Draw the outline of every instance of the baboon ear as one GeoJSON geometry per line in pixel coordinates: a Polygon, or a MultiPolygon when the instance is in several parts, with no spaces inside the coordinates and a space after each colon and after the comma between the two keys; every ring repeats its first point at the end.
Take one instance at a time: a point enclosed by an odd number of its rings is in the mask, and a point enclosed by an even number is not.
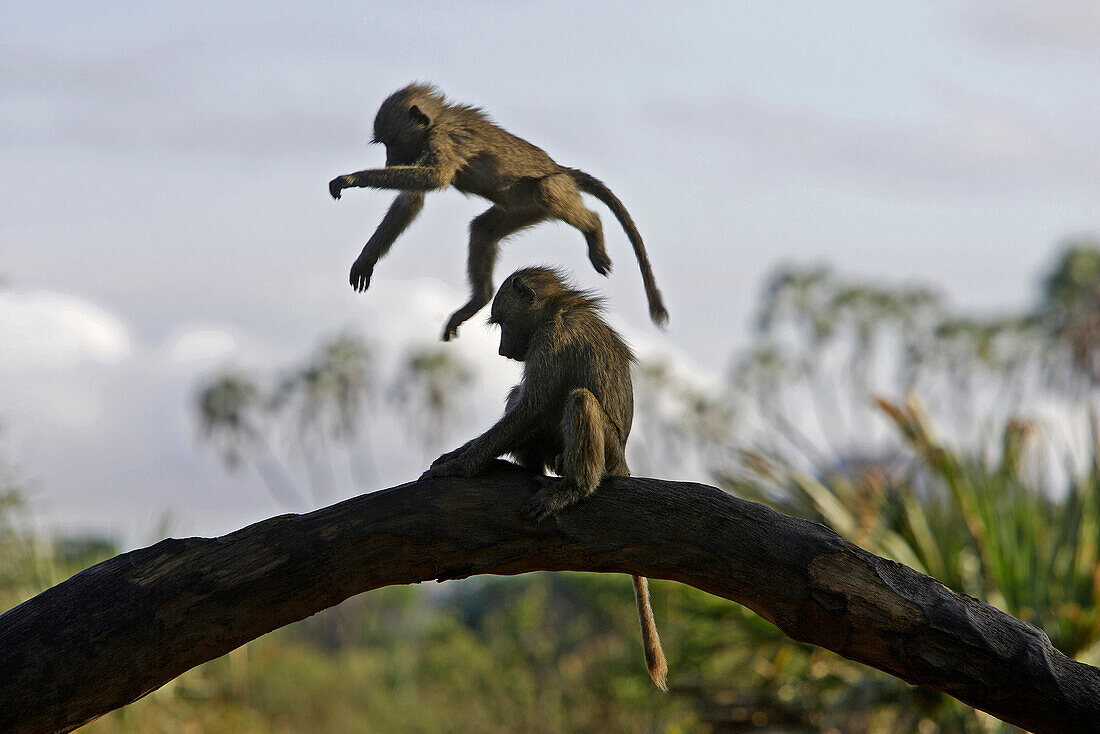
{"type": "Polygon", "coordinates": [[[536,294],[533,288],[525,281],[521,278],[515,276],[512,280],[512,286],[516,293],[527,300],[534,301],[536,294]]]}
{"type": "Polygon", "coordinates": [[[416,105],[412,105],[409,110],[410,116],[416,124],[426,127],[430,126],[430,118],[416,105]]]}

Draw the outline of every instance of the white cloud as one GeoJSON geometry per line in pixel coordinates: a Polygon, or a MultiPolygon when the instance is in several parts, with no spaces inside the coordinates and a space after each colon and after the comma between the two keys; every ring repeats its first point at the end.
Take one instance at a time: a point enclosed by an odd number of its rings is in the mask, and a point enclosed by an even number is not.
{"type": "Polygon", "coordinates": [[[180,364],[193,363],[207,363],[224,359],[233,352],[236,346],[236,342],[232,335],[220,328],[192,328],[181,329],[181,333],[173,340],[170,349],[170,354],[172,361],[180,364]]]}
{"type": "Polygon", "coordinates": [[[46,368],[66,369],[87,361],[108,364],[119,363],[131,353],[131,342],[128,330],[120,319],[93,303],[72,295],[42,290],[25,293],[0,293],[0,368],[23,370],[46,368]]]}
{"type": "Polygon", "coordinates": [[[60,427],[81,429],[93,426],[101,419],[107,400],[106,382],[110,372],[132,355],[130,332],[119,318],[94,303],[70,294],[41,290],[21,293],[0,293],[0,403],[18,422],[36,424],[50,430],[60,427]]]}

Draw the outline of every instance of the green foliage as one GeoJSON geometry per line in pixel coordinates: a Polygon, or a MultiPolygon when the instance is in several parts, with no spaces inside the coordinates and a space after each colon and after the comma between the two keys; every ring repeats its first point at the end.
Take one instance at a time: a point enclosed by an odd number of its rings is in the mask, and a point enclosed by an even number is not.
{"type": "Polygon", "coordinates": [[[16,521],[15,515],[24,505],[19,489],[13,481],[6,466],[0,464],[0,609],[7,609],[31,597],[44,587],[49,574],[44,572],[44,562],[39,545],[34,538],[23,532],[16,521]]]}
{"type": "Polygon", "coordinates": [[[60,582],[84,568],[116,554],[118,549],[111,541],[97,537],[66,537],[49,540],[27,530],[26,507],[21,484],[12,469],[0,459],[0,612],[16,606],[48,587],[60,582]]]}
{"type": "Polygon", "coordinates": [[[1094,421],[1092,462],[1085,475],[1071,480],[1063,496],[1055,498],[1033,489],[1022,475],[1022,456],[1034,427],[1020,420],[1010,421],[1004,430],[999,461],[992,466],[949,450],[938,441],[919,402],[911,395],[904,406],[879,402],[921,458],[924,467],[945,491],[929,498],[922,507],[911,501],[907,518],[916,518],[928,528],[923,543],[917,542],[912,520],[900,527],[922,560],[936,561],[927,571],[948,585],[964,590],[1046,630],[1055,646],[1070,655],[1096,664],[1096,644],[1100,637],[1100,568],[1096,546],[1100,535],[1100,455],[1094,421]]]}
{"type": "Polygon", "coordinates": [[[316,632],[326,623],[315,618],[278,631],[184,675],[142,701],[87,725],[85,732],[318,732],[583,732],[690,731],[695,714],[681,701],[653,696],[641,659],[629,581],[623,577],[534,574],[515,579],[475,580],[433,589],[407,587],[382,589],[349,601],[355,642],[335,650],[317,642],[316,632]]]}
{"type": "MultiPolygon", "coordinates": [[[[774,457],[747,451],[740,471],[723,476],[723,484],[735,493],[772,504],[782,511],[823,522],[863,547],[940,579],[946,586],[982,599],[1045,630],[1055,646],[1072,657],[1096,665],[1100,651],[1100,564],[1096,545],[1100,536],[1100,447],[1095,429],[1090,469],[1082,476],[1071,480],[1063,495],[1053,497],[1033,487],[1024,476],[1023,458],[1034,427],[1022,421],[1010,421],[1003,431],[999,458],[991,464],[951,449],[940,442],[920,401],[911,393],[903,404],[877,401],[918,459],[902,471],[870,462],[847,474],[810,475],[774,457]]],[[[948,731],[969,731],[982,722],[978,715],[945,697],[927,694],[937,722],[957,721],[948,731]]],[[[905,688],[896,682],[880,686],[881,703],[900,700],[905,688]]],[[[985,722],[986,730],[1011,728],[985,722]]]]}

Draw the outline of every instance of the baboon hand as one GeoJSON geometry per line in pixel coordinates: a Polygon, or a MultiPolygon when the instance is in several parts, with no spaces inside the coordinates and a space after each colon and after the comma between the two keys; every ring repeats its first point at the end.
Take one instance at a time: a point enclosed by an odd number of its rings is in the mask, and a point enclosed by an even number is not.
{"type": "Polygon", "coordinates": [[[342,189],[349,187],[350,183],[349,177],[345,176],[340,176],[330,181],[329,186],[330,195],[335,199],[340,199],[342,189]]]}
{"type": "Polygon", "coordinates": [[[362,259],[357,259],[353,265],[350,272],[349,281],[352,288],[358,292],[363,292],[369,287],[370,281],[373,271],[373,265],[362,259]]]}
{"type": "Polygon", "coordinates": [[[452,463],[460,457],[462,453],[462,448],[459,448],[443,454],[432,462],[431,466],[435,467],[440,465],[452,463]]]}
{"type": "Polygon", "coordinates": [[[422,473],[418,480],[425,480],[437,478],[459,476],[458,472],[454,470],[453,466],[448,464],[444,464],[434,465],[422,473]]]}
{"type": "Polygon", "coordinates": [[[476,468],[464,459],[463,448],[443,454],[434,461],[428,470],[421,475],[420,479],[426,479],[442,477],[462,477],[467,478],[476,474],[476,468]]]}
{"type": "Polygon", "coordinates": [[[450,477],[471,478],[477,474],[477,469],[465,462],[459,461],[437,464],[433,464],[430,468],[421,475],[420,479],[428,479],[444,477],[450,477]]]}

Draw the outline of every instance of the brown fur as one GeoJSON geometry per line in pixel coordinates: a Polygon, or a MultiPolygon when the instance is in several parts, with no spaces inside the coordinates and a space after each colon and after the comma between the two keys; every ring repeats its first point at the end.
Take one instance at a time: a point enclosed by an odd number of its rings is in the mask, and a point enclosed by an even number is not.
{"type": "Polygon", "coordinates": [[[492,201],[494,206],[471,221],[468,262],[471,295],[469,301],[451,316],[442,336],[444,342],[457,336],[458,327],[488,303],[493,294],[492,275],[500,241],[522,229],[546,220],[560,220],[580,230],[586,239],[590,261],[598,272],[607,276],[611,268],[599,216],[584,206],[580,193],[592,194],[611,209],[629,237],[640,266],[652,320],[662,326],[668,319],[640,234],[622,203],[602,182],[582,171],[558,165],[546,152],[492,123],[479,109],[449,102],[436,88],[414,83],[385,99],[374,122],[374,141],[387,145],[386,168],[366,170],[332,179],[329,186],[332,197],[339,199],[343,189],[353,187],[396,189],[401,191],[351,269],[350,284],[360,292],[367,288],[376,263],[420,212],[426,192],[451,186],[466,194],[474,194],[492,201]]]}
{"type": "MultiPolygon", "coordinates": [[[[500,355],[524,362],[523,380],[510,392],[503,417],[487,432],[437,459],[424,476],[474,476],[500,455],[511,454],[521,465],[540,473],[552,467],[562,479],[548,479],[522,510],[526,517],[538,522],[578,502],[597,489],[604,476],[629,476],[624,452],[633,417],[633,398],[630,368],[634,356],[623,340],[602,318],[599,299],[565,285],[559,272],[546,268],[526,268],[514,273],[503,282],[493,301],[490,320],[501,327],[500,355]]],[[[633,576],[647,664],[652,679],[661,690],[667,690],[667,669],[653,617],[646,578],[633,576]]]]}

